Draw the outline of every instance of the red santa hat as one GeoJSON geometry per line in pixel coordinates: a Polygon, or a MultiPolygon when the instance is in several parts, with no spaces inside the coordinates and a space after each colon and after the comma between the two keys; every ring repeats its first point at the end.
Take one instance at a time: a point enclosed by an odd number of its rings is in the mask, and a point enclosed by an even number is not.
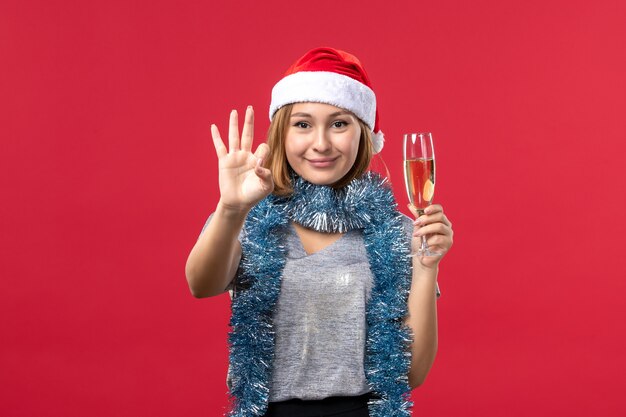
{"type": "Polygon", "coordinates": [[[271,120],[277,110],[288,104],[303,102],[316,102],[330,104],[352,112],[372,130],[372,141],[374,153],[380,152],[384,144],[384,136],[379,126],[376,98],[367,74],[359,60],[354,56],[346,52],[326,47],[312,49],[296,61],[287,71],[284,77],[273,88],[269,114],[271,120]]]}

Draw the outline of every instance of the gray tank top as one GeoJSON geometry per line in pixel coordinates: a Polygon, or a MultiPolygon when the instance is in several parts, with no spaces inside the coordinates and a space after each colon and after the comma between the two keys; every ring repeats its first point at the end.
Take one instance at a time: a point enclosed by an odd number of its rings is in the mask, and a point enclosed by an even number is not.
{"type": "Polygon", "coordinates": [[[345,234],[335,242],[316,253],[307,255],[294,228],[290,227],[286,239],[288,253],[281,283],[281,290],[274,314],[274,323],[276,332],[274,365],[270,388],[270,401],[280,401],[292,398],[317,399],[339,395],[359,395],[369,391],[364,372],[364,360],[366,333],[365,309],[372,287],[372,279],[361,230],[355,230],[345,234]]]}

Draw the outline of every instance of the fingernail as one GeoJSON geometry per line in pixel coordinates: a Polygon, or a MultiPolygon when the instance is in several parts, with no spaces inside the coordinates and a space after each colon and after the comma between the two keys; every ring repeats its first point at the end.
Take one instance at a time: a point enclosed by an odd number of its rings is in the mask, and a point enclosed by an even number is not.
{"type": "Polygon", "coordinates": [[[253,106],[252,108],[252,105],[249,105],[247,108],[247,109],[252,110],[253,106]]]}

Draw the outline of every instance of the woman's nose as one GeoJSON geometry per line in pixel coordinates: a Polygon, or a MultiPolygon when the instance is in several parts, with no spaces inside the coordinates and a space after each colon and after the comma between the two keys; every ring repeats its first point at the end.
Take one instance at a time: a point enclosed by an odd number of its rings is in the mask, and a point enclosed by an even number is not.
{"type": "Polygon", "coordinates": [[[319,152],[325,152],[331,149],[331,144],[329,139],[328,134],[325,130],[321,129],[316,134],[316,136],[314,144],[314,149],[319,152]]]}

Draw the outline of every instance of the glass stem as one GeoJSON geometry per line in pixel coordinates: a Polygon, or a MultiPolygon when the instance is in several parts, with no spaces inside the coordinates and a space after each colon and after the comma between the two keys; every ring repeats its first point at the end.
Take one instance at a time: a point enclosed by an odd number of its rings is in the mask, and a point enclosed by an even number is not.
{"type": "MultiPolygon", "coordinates": [[[[421,235],[421,240],[420,253],[424,253],[428,251],[427,237],[424,235],[422,237],[421,235]]],[[[425,213],[424,209],[419,209],[417,210],[418,214],[418,218],[419,217],[425,214],[425,213]]]]}

